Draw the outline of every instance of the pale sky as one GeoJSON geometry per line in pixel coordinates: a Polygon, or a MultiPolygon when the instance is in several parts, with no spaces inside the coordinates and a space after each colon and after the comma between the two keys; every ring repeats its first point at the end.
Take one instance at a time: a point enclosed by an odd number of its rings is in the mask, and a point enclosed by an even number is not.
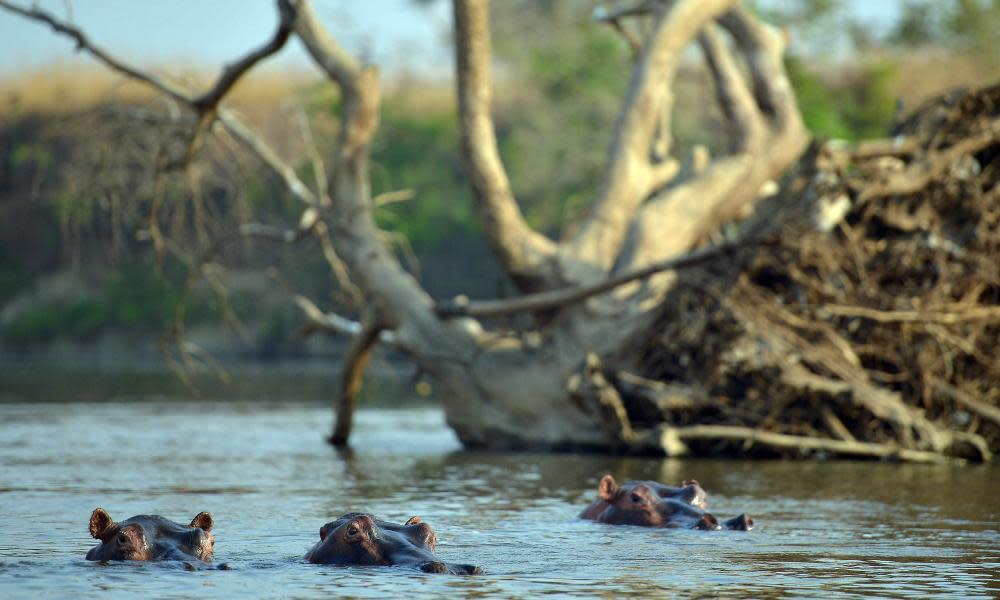
{"type": "MultiPolygon", "coordinates": [[[[57,0],[11,0],[24,6],[37,5],[60,18],[66,18],[67,3],[72,9],[72,20],[97,45],[134,64],[223,65],[267,41],[277,25],[277,13],[274,0],[57,0]]],[[[444,44],[450,25],[450,2],[417,3],[412,0],[313,0],[314,9],[338,41],[354,53],[374,63],[393,69],[433,70],[450,69],[450,56],[444,44]]],[[[53,63],[71,65],[92,60],[73,56],[73,45],[66,36],[56,34],[47,26],[0,9],[0,76],[39,69],[53,63]]],[[[294,35],[288,46],[268,62],[278,66],[309,67],[309,58],[294,35]]]]}
{"type": "MultiPolygon", "coordinates": [[[[28,6],[33,3],[64,19],[70,6],[74,23],[83,28],[93,42],[133,64],[179,64],[218,68],[263,43],[273,32],[277,19],[274,0],[12,0],[28,6]]],[[[315,10],[334,35],[349,50],[388,71],[408,70],[423,74],[446,74],[451,72],[451,54],[446,44],[451,18],[448,0],[420,3],[411,0],[313,0],[315,10]]],[[[41,69],[54,63],[66,67],[91,63],[91,58],[74,55],[72,43],[64,36],[55,34],[48,27],[0,9],[0,77],[41,69]]],[[[886,27],[898,12],[902,0],[848,0],[851,12],[877,30],[886,27]]],[[[295,37],[278,56],[270,58],[267,68],[310,68],[310,62],[295,37]]],[[[803,0],[769,0],[776,5],[795,3],[803,0]]]]}

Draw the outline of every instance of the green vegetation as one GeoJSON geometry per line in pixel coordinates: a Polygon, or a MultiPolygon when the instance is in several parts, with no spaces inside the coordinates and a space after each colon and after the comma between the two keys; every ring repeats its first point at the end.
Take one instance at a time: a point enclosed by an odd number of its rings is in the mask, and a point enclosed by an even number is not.
{"type": "Polygon", "coordinates": [[[468,187],[464,182],[459,151],[459,135],[455,116],[449,107],[416,112],[397,99],[387,98],[383,108],[381,126],[373,147],[372,160],[373,192],[377,194],[408,189],[416,193],[412,200],[387,204],[377,209],[375,215],[380,227],[403,234],[415,248],[425,251],[437,248],[448,237],[459,233],[477,231],[468,187]]]}
{"type": "MultiPolygon", "coordinates": [[[[80,291],[71,298],[54,298],[29,307],[16,314],[4,327],[2,333],[5,340],[18,346],[58,339],[86,340],[105,330],[111,329],[158,334],[173,321],[184,273],[176,263],[167,268],[159,268],[151,261],[136,260],[123,265],[112,271],[99,289],[90,292],[80,291]]],[[[207,293],[200,292],[187,302],[187,317],[194,322],[206,322],[217,317],[218,311],[207,293]]]]}
{"type": "Polygon", "coordinates": [[[614,125],[630,75],[632,60],[628,46],[617,33],[592,21],[588,12],[579,10],[570,3],[511,2],[495,4],[496,54],[504,67],[502,85],[507,97],[500,95],[496,112],[500,150],[528,222],[534,227],[557,237],[570,217],[577,214],[594,195],[603,171],[614,125]]]}
{"type": "Polygon", "coordinates": [[[82,340],[92,337],[110,322],[108,305],[95,299],[80,299],[72,301],[62,301],[30,308],[20,314],[4,327],[3,334],[5,340],[17,345],[25,345],[37,342],[44,342],[59,338],[68,338],[82,340]]]}
{"type": "Polygon", "coordinates": [[[897,69],[891,62],[881,62],[864,65],[858,73],[840,77],[837,82],[828,82],[809,68],[798,58],[792,57],[785,61],[788,73],[800,105],[805,124],[814,135],[821,138],[836,138],[854,140],[887,136],[895,111],[896,99],[893,92],[897,69]]]}
{"type": "Polygon", "coordinates": [[[23,143],[16,144],[10,158],[10,164],[14,169],[23,170],[33,170],[42,171],[48,168],[53,162],[53,157],[51,149],[41,144],[23,143]]]}
{"type": "Polygon", "coordinates": [[[172,320],[178,297],[181,279],[178,275],[170,276],[150,264],[141,262],[133,262],[122,267],[112,274],[104,289],[103,295],[109,309],[110,322],[123,327],[156,330],[164,327],[172,320]]]}
{"type": "Polygon", "coordinates": [[[30,282],[31,275],[22,263],[18,261],[16,256],[11,255],[10,249],[0,246],[0,303],[5,302],[14,296],[20,290],[25,288],[30,282]]]}

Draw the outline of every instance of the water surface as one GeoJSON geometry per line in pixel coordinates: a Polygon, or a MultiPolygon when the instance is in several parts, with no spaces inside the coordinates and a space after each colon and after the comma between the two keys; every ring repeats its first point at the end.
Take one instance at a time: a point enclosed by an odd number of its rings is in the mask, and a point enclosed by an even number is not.
{"type": "Polygon", "coordinates": [[[158,402],[0,403],[0,597],[95,597],[135,595],[162,597],[435,597],[444,594],[505,597],[649,595],[653,596],[910,597],[997,597],[1000,593],[1000,473],[995,468],[909,465],[866,462],[751,462],[463,452],[435,407],[363,409],[358,418],[351,452],[335,452],[321,440],[331,421],[327,406],[306,402],[158,402]],[[310,565],[301,559],[324,523],[348,511],[366,511],[399,523],[417,514],[437,529],[439,555],[446,561],[480,564],[487,574],[475,577],[428,575],[402,568],[349,568],[310,565]],[[759,525],[753,532],[704,532],[612,527],[574,518],[595,495],[602,474],[673,482],[696,477],[709,492],[709,509],[721,519],[748,511],[759,525]],[[101,505],[116,519],[152,512],[185,523],[202,509],[215,518],[216,558],[234,570],[187,572],[175,566],[134,563],[102,565],[82,560],[94,542],[86,532],[90,512],[101,505]]]}

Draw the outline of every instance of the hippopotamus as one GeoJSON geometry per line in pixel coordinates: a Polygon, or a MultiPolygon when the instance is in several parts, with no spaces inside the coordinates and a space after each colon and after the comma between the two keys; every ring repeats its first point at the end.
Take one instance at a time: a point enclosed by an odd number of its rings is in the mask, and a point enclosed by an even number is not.
{"type": "Polygon", "coordinates": [[[601,479],[598,488],[599,499],[586,508],[578,517],[603,523],[666,528],[684,528],[708,530],[730,529],[747,531],[753,528],[753,521],[746,513],[721,523],[707,511],[707,495],[696,480],[685,481],[680,488],[650,481],[627,481],[620,486],[609,473],[601,479]]]}
{"type": "Polygon", "coordinates": [[[427,573],[480,574],[482,569],[473,565],[444,563],[435,555],[436,537],[433,528],[416,516],[410,518],[402,526],[378,519],[367,513],[348,513],[320,528],[320,541],[306,554],[305,559],[312,563],[348,566],[385,566],[396,565],[414,567],[427,573]]]}
{"type": "Polygon", "coordinates": [[[212,561],[215,539],[211,531],[213,523],[210,513],[200,512],[186,526],[157,515],[136,515],[117,524],[103,508],[96,508],[91,515],[89,526],[92,537],[102,542],[87,552],[86,559],[94,561],[129,560],[149,561],[158,560],[171,560],[184,561],[187,567],[193,568],[195,564],[206,565],[212,561]]]}

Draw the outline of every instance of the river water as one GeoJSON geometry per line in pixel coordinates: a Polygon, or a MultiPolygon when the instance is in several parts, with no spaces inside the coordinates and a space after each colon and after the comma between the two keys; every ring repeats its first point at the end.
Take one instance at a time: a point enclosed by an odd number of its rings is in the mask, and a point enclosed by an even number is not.
{"type": "Polygon", "coordinates": [[[366,409],[359,413],[351,452],[336,452],[322,441],[332,419],[328,407],[314,402],[179,402],[160,399],[138,402],[0,403],[0,598],[76,598],[138,595],[150,597],[483,597],[619,597],[630,594],[658,597],[1000,597],[1000,471],[994,467],[924,466],[866,462],[761,462],[611,458],[602,456],[470,453],[462,450],[435,405],[366,409]],[[367,511],[396,522],[417,514],[436,528],[442,560],[482,565],[482,576],[428,575],[402,568],[350,568],[310,565],[301,559],[324,523],[348,511],[367,511]],[[746,511],[758,525],[752,532],[708,532],[608,526],[575,519],[580,510],[595,497],[597,480],[606,472],[622,479],[654,479],[674,483],[696,477],[709,492],[709,509],[724,519],[746,511]],[[119,520],[139,513],[158,514],[186,523],[202,509],[213,513],[217,562],[227,562],[233,570],[184,571],[175,565],[131,563],[101,565],[82,559],[94,542],[87,533],[90,512],[101,505],[119,520]]]}

